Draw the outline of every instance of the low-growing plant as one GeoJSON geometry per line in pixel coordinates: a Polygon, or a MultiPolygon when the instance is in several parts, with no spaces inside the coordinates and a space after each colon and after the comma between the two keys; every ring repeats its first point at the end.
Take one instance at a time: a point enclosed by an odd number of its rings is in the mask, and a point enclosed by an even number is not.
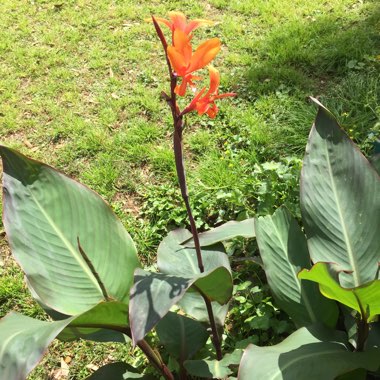
{"type": "MultiPolygon", "coordinates": [[[[158,372],[136,373],[136,369],[123,362],[108,364],[92,374],[88,380],[146,378],[233,378],[238,373],[239,380],[260,379],[365,379],[368,373],[379,376],[380,354],[377,317],[380,313],[379,246],[379,175],[339,126],[330,112],[321,105],[309,138],[301,176],[301,210],[304,232],[286,208],[280,208],[272,215],[229,222],[211,230],[199,234],[189,198],[183,160],[182,136],[185,128],[184,116],[193,111],[214,118],[218,111],[215,100],[236,94],[218,94],[219,74],[215,68],[209,67],[210,85],[201,89],[181,111],[179,98],[186,96],[188,86],[195,89],[195,82],[201,79],[193,73],[209,64],[220,49],[220,41],[214,37],[192,51],[192,31],[198,27],[212,24],[207,20],[188,21],[181,12],[170,12],[170,20],[152,17],[153,23],[164,50],[170,78],[170,94],[162,93],[171,110],[173,121],[173,145],[177,176],[191,231],[182,228],[171,231],[160,243],[157,254],[157,271],[142,270],[133,241],[108,205],[94,192],[49,166],[26,157],[12,149],[0,147],[3,162],[4,224],[12,253],[24,271],[30,292],[53,320],[45,322],[12,312],[0,321],[0,379],[23,380],[40,359],[43,352],[54,338],[68,341],[80,338],[98,341],[125,341],[129,339],[140,348],[158,372]],[[276,304],[271,303],[265,283],[241,282],[237,285],[228,322],[235,322],[237,326],[227,326],[221,335],[233,293],[233,275],[223,242],[239,237],[252,238],[256,236],[262,260],[249,256],[250,261],[263,266],[276,304]],[[252,333],[234,339],[229,337],[240,324],[249,324],[252,333]],[[145,338],[153,329],[156,333],[155,338],[165,350],[163,355],[145,338]],[[292,322],[298,329],[279,344],[271,338],[271,331],[285,336],[293,330],[292,322]],[[171,31],[171,42],[167,41],[158,23],[164,23],[171,31]],[[292,323],[283,315],[285,311],[291,317],[292,323]],[[259,348],[258,343],[271,345],[259,348]],[[239,312],[244,320],[235,317],[239,312]]],[[[281,164],[270,163],[253,169],[253,175],[259,174],[259,170],[274,172],[279,178],[283,173],[281,164]]],[[[269,176],[268,182],[275,193],[281,194],[273,180],[269,176]]],[[[264,199],[268,211],[277,203],[264,199]]],[[[290,183],[297,185],[297,178],[290,173],[290,183]]]]}

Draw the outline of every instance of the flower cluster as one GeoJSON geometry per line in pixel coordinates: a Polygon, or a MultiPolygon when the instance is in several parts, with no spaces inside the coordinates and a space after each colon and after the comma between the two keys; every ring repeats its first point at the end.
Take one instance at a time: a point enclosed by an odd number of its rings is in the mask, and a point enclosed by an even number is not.
{"type": "Polygon", "coordinates": [[[211,21],[200,19],[193,20],[188,22],[185,15],[180,12],[169,12],[169,20],[153,16],[153,20],[157,26],[157,22],[166,25],[172,31],[171,45],[164,43],[166,50],[166,54],[173,72],[176,78],[181,78],[181,84],[175,87],[175,93],[180,96],[185,96],[189,86],[193,92],[196,92],[196,86],[194,81],[200,80],[202,78],[193,74],[208,65],[210,80],[209,89],[203,88],[196,94],[190,104],[183,110],[182,115],[192,111],[197,111],[199,115],[206,114],[213,119],[217,115],[218,109],[215,103],[216,98],[217,99],[236,95],[232,93],[218,94],[218,89],[220,81],[220,76],[218,70],[211,66],[210,63],[221,49],[221,44],[219,38],[213,38],[206,41],[199,45],[194,51],[191,43],[193,30],[203,25],[213,25],[211,21]]]}

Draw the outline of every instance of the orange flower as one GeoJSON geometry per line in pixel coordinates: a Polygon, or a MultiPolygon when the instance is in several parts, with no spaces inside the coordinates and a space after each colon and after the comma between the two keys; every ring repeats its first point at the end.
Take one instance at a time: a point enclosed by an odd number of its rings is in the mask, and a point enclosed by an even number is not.
{"type": "Polygon", "coordinates": [[[221,48],[220,40],[216,38],[211,39],[204,42],[198,47],[194,53],[192,51],[192,47],[190,43],[190,37],[184,32],[178,29],[176,29],[173,34],[173,46],[168,46],[167,52],[171,65],[177,76],[182,77],[182,84],[176,88],[176,93],[181,96],[184,96],[186,91],[187,85],[193,86],[193,80],[199,79],[199,77],[193,76],[192,73],[206,66],[214,58],[221,48]]]}
{"type": "Polygon", "coordinates": [[[173,11],[169,13],[170,21],[159,17],[155,17],[156,21],[160,22],[164,24],[169,27],[174,34],[174,30],[179,30],[183,32],[188,35],[194,30],[200,26],[205,25],[211,25],[215,24],[211,21],[203,19],[197,19],[187,22],[186,16],[181,12],[177,12],[173,11]]]}
{"type": "Polygon", "coordinates": [[[196,110],[200,116],[205,113],[211,118],[215,118],[218,111],[218,107],[216,106],[215,101],[217,99],[228,97],[237,95],[234,93],[226,93],[218,95],[218,89],[220,82],[220,76],[218,70],[211,66],[209,66],[210,82],[209,90],[205,93],[206,88],[204,88],[197,94],[189,105],[185,109],[182,113],[183,114],[196,110]]]}

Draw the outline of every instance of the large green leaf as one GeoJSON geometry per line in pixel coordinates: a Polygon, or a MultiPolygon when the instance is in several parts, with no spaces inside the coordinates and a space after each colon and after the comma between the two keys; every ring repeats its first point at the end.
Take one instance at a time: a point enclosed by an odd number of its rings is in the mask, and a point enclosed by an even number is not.
{"type": "MultiPolygon", "coordinates": [[[[181,243],[192,238],[192,234],[188,230],[182,229],[178,229],[170,232],[162,241],[158,249],[158,266],[161,272],[168,274],[177,274],[185,277],[191,275],[198,275],[199,271],[195,249],[191,247],[184,247],[181,243]]],[[[198,293],[186,293],[179,302],[179,306],[189,315],[203,322],[208,322],[208,315],[203,298],[198,293]]],[[[222,266],[231,271],[228,257],[223,250],[223,246],[219,244],[202,249],[202,254],[205,271],[209,271],[222,266]]],[[[228,305],[221,305],[216,302],[212,302],[212,307],[216,323],[222,327],[228,310],[228,305]]],[[[232,279],[221,286],[225,288],[229,289],[232,285],[232,279]]]]}
{"type": "MultiPolygon", "coordinates": [[[[172,231],[163,239],[158,248],[157,257],[157,262],[160,272],[168,274],[174,274],[184,276],[199,275],[199,270],[195,248],[189,247],[185,247],[180,243],[191,238],[192,234],[187,230],[183,229],[178,229],[173,231],[172,231]]],[[[219,267],[223,266],[231,272],[228,256],[223,251],[223,245],[214,245],[202,250],[202,257],[205,271],[209,271],[219,267]]]]}
{"type": "Polygon", "coordinates": [[[105,202],[94,192],[52,168],[39,162],[30,159],[10,149],[1,146],[0,151],[3,161],[4,173],[3,177],[4,195],[4,224],[13,254],[25,272],[32,287],[45,305],[64,314],[73,315],[81,313],[105,299],[111,299],[127,303],[133,279],[133,271],[139,265],[134,244],[123,226],[105,202]]]}
{"type": "MultiPolygon", "coordinates": [[[[178,303],[181,308],[187,315],[191,316],[200,322],[209,323],[209,317],[205,305],[203,298],[197,293],[187,292],[178,303]]],[[[223,326],[228,312],[229,306],[228,304],[222,305],[216,302],[211,302],[211,304],[215,321],[218,326],[223,326]]]]}
{"type": "Polygon", "coordinates": [[[44,352],[53,339],[72,321],[74,317],[65,320],[53,322],[46,322],[29,318],[17,313],[12,312],[0,320],[0,379],[9,380],[24,380],[29,372],[34,368],[41,358],[44,352]]]}
{"type": "Polygon", "coordinates": [[[299,278],[313,281],[319,284],[321,293],[328,298],[336,300],[362,314],[362,317],[370,321],[376,315],[380,314],[380,280],[374,280],[368,283],[355,288],[343,288],[333,277],[337,277],[337,273],[333,272],[334,267],[327,263],[318,262],[309,270],[302,270],[298,276],[299,278]]]}
{"type": "Polygon", "coordinates": [[[220,379],[224,379],[233,373],[230,367],[233,366],[238,366],[242,356],[242,350],[236,350],[229,354],[224,355],[223,359],[219,361],[217,360],[187,360],[184,365],[188,373],[194,376],[204,378],[220,379]]]}
{"type": "Polygon", "coordinates": [[[136,269],[135,276],[135,283],[131,290],[130,307],[130,322],[132,335],[134,343],[138,342],[165,316],[172,306],[178,302],[192,286],[192,291],[200,292],[211,301],[215,301],[221,304],[226,304],[232,296],[232,282],[231,275],[227,268],[223,266],[210,271],[188,277],[183,277],[158,273],[146,272],[140,269],[136,269]]]}
{"type": "MultiPolygon", "coordinates": [[[[250,218],[240,222],[234,221],[230,221],[222,225],[205,232],[199,234],[199,239],[201,247],[208,246],[224,241],[229,240],[241,236],[246,238],[250,238],[255,237],[255,227],[253,218],[250,218]]],[[[188,240],[182,242],[182,245],[189,247],[194,247],[194,241],[192,237],[188,240]]]]}
{"type": "Polygon", "coordinates": [[[334,379],[336,380],[366,380],[367,378],[367,371],[364,369],[357,369],[355,370],[350,372],[339,376],[334,379]]]}
{"type": "Polygon", "coordinates": [[[344,287],[355,287],[375,279],[380,259],[380,219],[379,215],[380,205],[380,182],[378,174],[367,160],[339,126],[336,120],[329,111],[316,101],[319,105],[319,111],[309,137],[301,175],[301,208],[311,257],[314,262],[334,262],[340,265],[344,271],[340,275],[340,281],[344,287]]]}
{"type": "Polygon", "coordinates": [[[156,380],[156,377],[146,374],[139,374],[135,368],[126,363],[122,362],[117,362],[115,363],[111,363],[104,366],[100,368],[90,376],[85,379],[88,380],[130,380],[134,379],[149,380],[156,380]]]}
{"type": "Polygon", "coordinates": [[[363,352],[352,352],[347,350],[346,343],[338,332],[324,332],[321,336],[319,329],[301,328],[291,335],[278,345],[265,347],[260,347],[253,345],[249,345],[244,354],[239,369],[239,380],[263,379],[268,380],[293,380],[297,379],[320,380],[332,380],[336,377],[359,368],[363,368],[372,371],[376,370],[380,364],[380,350],[374,350],[363,352]]]}
{"type": "MultiPolygon", "coordinates": [[[[61,332],[57,338],[63,341],[72,341],[81,338],[83,339],[101,342],[125,342],[127,338],[122,332],[105,328],[82,326],[75,325],[75,327],[70,327],[70,325],[61,332]]],[[[87,312],[86,311],[87,316],[93,312],[95,318],[99,313],[100,308],[104,308],[105,307],[100,305],[106,305],[107,309],[112,309],[107,312],[108,317],[104,324],[107,326],[113,323],[119,323],[114,319],[119,313],[115,311],[120,307],[120,312],[124,313],[125,318],[124,319],[123,326],[127,328],[126,322],[128,322],[128,305],[125,303],[121,303],[115,301],[103,302],[99,305],[97,305],[87,312]]],[[[53,320],[62,320],[68,318],[68,316],[58,312],[45,305],[29,283],[27,279],[26,280],[27,284],[31,292],[33,297],[53,320]]],[[[99,325],[99,319],[97,324],[99,325]]]]}
{"type": "Polygon", "coordinates": [[[161,343],[165,346],[166,350],[181,363],[185,360],[193,357],[195,353],[203,347],[209,337],[207,330],[201,323],[182,315],[170,311],[156,326],[156,331],[161,343]]]}
{"type": "Polygon", "coordinates": [[[61,340],[67,341],[81,338],[89,340],[104,341],[113,341],[126,342],[125,334],[130,335],[129,326],[128,309],[128,305],[120,302],[113,301],[111,302],[101,302],[90,310],[82,314],[76,318],[59,334],[58,338],[61,340]]]}
{"type": "Polygon", "coordinates": [[[317,285],[306,281],[302,281],[296,276],[301,269],[311,267],[310,258],[307,247],[306,239],[297,222],[286,208],[280,208],[271,216],[260,217],[256,221],[256,235],[261,257],[262,257],[268,282],[277,304],[282,309],[289,314],[293,320],[299,327],[322,321],[327,326],[334,327],[338,317],[338,306],[321,295],[317,285]]]}

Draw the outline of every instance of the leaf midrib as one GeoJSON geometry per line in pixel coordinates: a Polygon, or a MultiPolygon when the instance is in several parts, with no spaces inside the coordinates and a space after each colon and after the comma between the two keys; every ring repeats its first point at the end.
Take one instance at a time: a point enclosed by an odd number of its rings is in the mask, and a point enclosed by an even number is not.
{"type": "Polygon", "coordinates": [[[342,232],[348,256],[348,259],[351,266],[355,287],[360,286],[359,272],[357,262],[353,253],[353,252],[344,220],[340,203],[333,174],[332,172],[332,168],[329,154],[327,144],[324,144],[326,157],[328,165],[328,172],[331,183],[333,193],[337,207],[338,216],[340,220],[340,224],[342,228],[342,232]]]}
{"type": "Polygon", "coordinates": [[[71,254],[73,258],[77,261],[79,265],[84,271],[84,272],[90,280],[95,286],[99,292],[101,296],[103,296],[101,288],[92,272],[80,254],[79,250],[77,252],[71,243],[67,240],[63,234],[60,229],[46,212],[40,203],[36,198],[33,193],[30,187],[28,190],[33,200],[40,211],[56,234],[66,247],[71,254]]]}

